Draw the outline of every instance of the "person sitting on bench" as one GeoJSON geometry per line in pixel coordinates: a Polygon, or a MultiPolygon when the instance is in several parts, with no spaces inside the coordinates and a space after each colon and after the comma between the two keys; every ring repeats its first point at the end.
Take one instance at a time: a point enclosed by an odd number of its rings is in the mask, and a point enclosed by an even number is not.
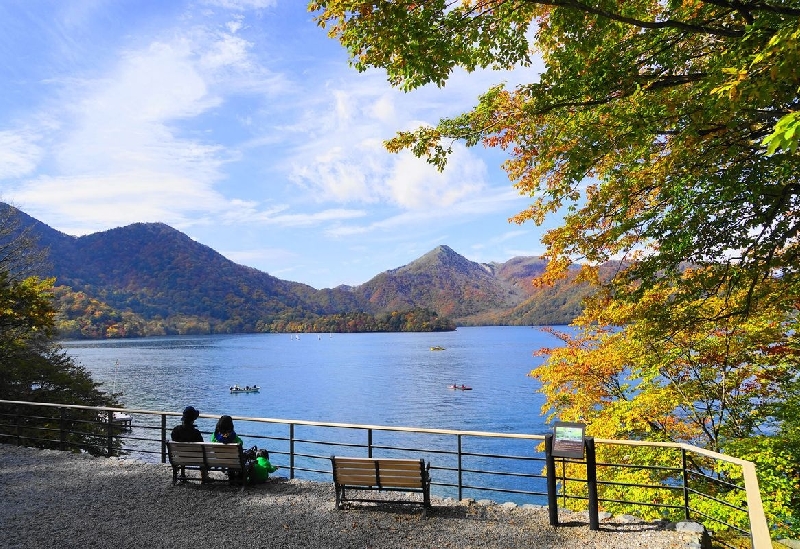
{"type": "MultiPolygon", "coordinates": [[[[171,440],[178,442],[203,442],[203,437],[201,433],[194,423],[199,416],[199,411],[192,406],[188,406],[183,410],[182,420],[180,424],[174,427],[171,433],[171,440]]],[[[202,481],[205,482],[208,480],[208,473],[205,468],[201,468],[202,481]]],[[[183,467],[180,473],[184,474],[183,467]]]]}
{"type": "MultiPolygon", "coordinates": [[[[227,415],[222,415],[218,421],[210,440],[212,442],[227,444],[238,444],[239,446],[243,446],[243,441],[235,432],[233,421],[231,416],[227,415]]],[[[237,480],[238,475],[230,471],[228,473],[231,481],[237,480]]],[[[243,470],[241,473],[242,476],[240,480],[244,480],[247,476],[243,470]]]]}
{"type": "Polygon", "coordinates": [[[171,440],[178,442],[203,442],[203,438],[201,433],[194,424],[195,420],[199,417],[199,411],[191,406],[187,406],[183,412],[181,424],[174,427],[171,433],[171,440]]]}
{"type": "Polygon", "coordinates": [[[221,416],[216,425],[215,430],[211,437],[210,441],[213,442],[228,444],[233,443],[240,445],[244,445],[242,439],[236,434],[231,416],[227,415],[221,416]]]}

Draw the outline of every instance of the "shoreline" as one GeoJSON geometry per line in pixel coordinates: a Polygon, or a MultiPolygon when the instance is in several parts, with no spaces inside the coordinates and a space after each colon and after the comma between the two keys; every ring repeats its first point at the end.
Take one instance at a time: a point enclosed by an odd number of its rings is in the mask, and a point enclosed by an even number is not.
{"type": "Polygon", "coordinates": [[[586,513],[562,512],[559,517],[562,526],[551,528],[547,508],[481,501],[432,498],[433,509],[423,518],[420,506],[358,505],[338,512],[334,507],[334,484],[274,477],[265,484],[249,486],[244,491],[223,482],[202,485],[195,483],[172,486],[171,466],[117,458],[96,458],[83,454],[36,449],[0,444],[0,523],[4,530],[3,545],[10,548],[59,547],[133,547],[198,548],[240,544],[256,547],[409,549],[417,547],[503,549],[526,547],[548,549],[626,549],[630,548],[675,549],[699,547],[697,534],[667,530],[664,524],[643,522],[631,517],[605,517],[598,531],[589,531],[586,513]]]}

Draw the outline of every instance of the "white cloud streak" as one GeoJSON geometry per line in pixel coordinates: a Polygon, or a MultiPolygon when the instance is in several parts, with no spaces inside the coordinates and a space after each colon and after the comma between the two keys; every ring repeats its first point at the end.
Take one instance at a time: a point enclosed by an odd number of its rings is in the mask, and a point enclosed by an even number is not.
{"type": "Polygon", "coordinates": [[[24,129],[16,131],[0,131],[0,180],[23,177],[34,172],[43,152],[42,147],[38,146],[39,137],[34,133],[24,129]]]}

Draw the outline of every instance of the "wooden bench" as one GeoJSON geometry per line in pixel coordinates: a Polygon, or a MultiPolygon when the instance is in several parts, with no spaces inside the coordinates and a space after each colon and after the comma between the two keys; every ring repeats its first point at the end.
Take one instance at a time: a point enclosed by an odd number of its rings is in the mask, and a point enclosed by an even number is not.
{"type": "Polygon", "coordinates": [[[246,483],[245,462],[242,446],[237,444],[228,444],[205,442],[181,442],[167,441],[169,460],[173,470],[173,485],[182,482],[193,480],[209,481],[213,480],[206,472],[217,470],[229,473],[231,482],[238,480],[243,490],[246,483]],[[199,478],[186,477],[185,468],[195,469],[205,473],[199,478]]]}
{"type": "Polygon", "coordinates": [[[336,499],[336,509],[343,509],[346,502],[400,503],[405,504],[421,504],[417,500],[397,500],[354,498],[347,497],[346,490],[367,490],[412,492],[422,494],[423,515],[431,508],[430,497],[430,485],[431,481],[429,473],[430,466],[422,459],[360,458],[331,456],[333,480],[335,485],[336,499]]]}

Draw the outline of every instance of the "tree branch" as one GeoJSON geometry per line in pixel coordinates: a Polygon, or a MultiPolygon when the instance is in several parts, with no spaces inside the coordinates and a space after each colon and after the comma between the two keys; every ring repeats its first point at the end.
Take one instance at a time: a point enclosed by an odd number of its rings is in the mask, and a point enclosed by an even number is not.
{"type": "Polygon", "coordinates": [[[646,21],[625,16],[616,13],[586,5],[581,2],[574,0],[556,0],[552,1],[540,1],[536,3],[558,7],[573,8],[588,13],[641,28],[654,29],[661,29],[672,28],[697,33],[736,38],[740,37],[744,35],[744,31],[725,28],[702,25],[698,25],[670,19],[663,21],[646,21]]]}

